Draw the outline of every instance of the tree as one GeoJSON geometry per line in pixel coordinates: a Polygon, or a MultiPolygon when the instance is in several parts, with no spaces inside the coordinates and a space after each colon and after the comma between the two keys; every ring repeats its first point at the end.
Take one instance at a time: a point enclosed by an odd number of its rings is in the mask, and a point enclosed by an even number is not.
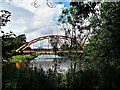
{"type": "Polygon", "coordinates": [[[0,11],[2,14],[0,17],[0,28],[1,30],[1,26],[6,26],[7,22],[10,22],[10,19],[9,19],[11,15],[11,12],[10,12],[6,10],[0,10],[0,11]]]}
{"type": "Polygon", "coordinates": [[[82,61],[80,60],[82,55],[82,54],[81,52],[78,56],[78,51],[83,50],[84,44],[88,41],[88,37],[89,39],[92,31],[91,30],[91,26],[92,26],[90,22],[89,23],[90,18],[90,14],[92,14],[96,15],[96,10],[98,10],[94,7],[98,4],[94,2],[70,2],[70,7],[69,9],[67,8],[63,10],[61,15],[60,16],[58,20],[60,23],[61,28],[64,32],[65,30],[65,36],[70,37],[71,39],[70,44],[68,48],[70,54],[68,56],[69,59],[73,61],[73,64],[71,64],[71,69],[73,66],[74,70],[72,71],[75,71],[77,62],[77,60],[81,61],[79,63],[82,61]],[[75,53],[71,54],[73,49],[74,52],[75,50],[75,53]],[[78,40],[79,42],[79,43],[77,42],[78,40]]]}
{"type": "Polygon", "coordinates": [[[120,21],[119,17],[116,16],[119,15],[119,11],[120,7],[119,5],[120,5],[118,1],[118,3],[112,2],[114,3],[103,3],[101,6],[101,17],[100,15],[101,19],[100,17],[101,22],[101,26],[98,27],[99,26],[95,26],[98,28],[93,28],[95,29],[94,34],[90,40],[90,44],[88,44],[88,47],[90,47],[97,46],[93,48],[89,48],[92,51],[90,52],[97,51],[97,52],[92,53],[93,55],[91,56],[96,57],[101,57],[101,59],[108,58],[106,59],[116,58],[114,59],[119,59],[120,57],[118,54],[120,53],[120,44],[118,43],[120,40],[119,33],[120,35],[119,30],[119,19],[120,21]]]}
{"type": "Polygon", "coordinates": [[[13,33],[10,31],[10,33],[7,33],[2,36],[2,48],[3,52],[2,50],[2,56],[4,59],[8,59],[12,57],[12,56],[15,52],[15,50],[25,43],[26,43],[26,39],[25,35],[21,35],[17,36],[13,33]],[[24,36],[24,37],[23,38],[23,36],[24,36]]]}
{"type": "Polygon", "coordinates": [[[59,37],[55,36],[51,36],[50,41],[50,43],[54,51],[58,50],[59,37]]]}
{"type": "Polygon", "coordinates": [[[95,6],[96,6],[97,3],[93,2],[94,3],[90,2],[86,2],[88,3],[82,2],[71,2],[70,5],[71,6],[70,9],[65,9],[63,10],[61,15],[58,20],[60,22],[61,28],[61,29],[65,31],[65,35],[70,37],[72,38],[72,42],[73,41],[79,40],[84,44],[89,36],[91,31],[90,26],[91,28],[91,24],[89,22],[90,16],[90,14],[95,14],[96,10],[95,6]],[[88,23],[86,23],[87,21],[88,23]]]}
{"type": "Polygon", "coordinates": [[[98,22],[100,22],[99,25],[96,25],[96,23],[94,23],[96,19],[94,16],[93,21],[93,23],[95,27],[93,27],[93,33],[94,33],[90,40],[88,45],[86,45],[85,50],[84,57],[83,57],[86,62],[90,64],[87,64],[92,68],[96,68],[94,69],[98,70],[100,78],[100,82],[99,87],[102,88],[106,88],[104,87],[111,88],[119,88],[120,80],[120,76],[119,78],[120,72],[120,68],[119,70],[120,64],[120,42],[120,30],[119,32],[120,24],[120,17],[118,17],[120,14],[120,2],[103,2],[101,5],[100,13],[101,13],[100,17],[98,22]]]}

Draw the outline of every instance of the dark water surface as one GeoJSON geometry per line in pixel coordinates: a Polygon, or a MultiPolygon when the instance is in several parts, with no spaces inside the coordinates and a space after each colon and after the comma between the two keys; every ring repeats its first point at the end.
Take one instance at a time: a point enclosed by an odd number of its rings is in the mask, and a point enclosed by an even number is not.
{"type": "Polygon", "coordinates": [[[30,62],[30,67],[34,68],[35,67],[39,68],[42,67],[45,71],[49,69],[49,68],[53,70],[54,70],[55,64],[57,65],[57,71],[61,73],[65,73],[68,69],[71,63],[71,61],[69,60],[65,60],[67,59],[61,56],[55,55],[50,55],[44,54],[46,55],[40,55],[30,62]]]}

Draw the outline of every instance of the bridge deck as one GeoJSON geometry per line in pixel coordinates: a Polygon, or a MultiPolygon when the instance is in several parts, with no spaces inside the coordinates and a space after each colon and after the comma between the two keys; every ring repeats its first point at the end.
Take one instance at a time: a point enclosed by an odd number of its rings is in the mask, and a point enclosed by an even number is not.
{"type": "MultiPolygon", "coordinates": [[[[25,53],[32,53],[36,52],[47,53],[53,53],[55,51],[51,50],[24,50],[21,52],[25,53]]],[[[67,50],[57,50],[57,52],[70,52],[67,50]]],[[[76,52],[83,53],[83,51],[79,51],[71,50],[71,52],[76,52]]],[[[20,52],[22,51],[18,51],[20,52]]]]}

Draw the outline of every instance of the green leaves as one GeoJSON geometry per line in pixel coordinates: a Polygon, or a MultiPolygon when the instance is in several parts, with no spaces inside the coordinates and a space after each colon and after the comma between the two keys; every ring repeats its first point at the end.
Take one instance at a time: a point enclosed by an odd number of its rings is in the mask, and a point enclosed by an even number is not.
{"type": "Polygon", "coordinates": [[[28,55],[15,55],[17,56],[12,56],[12,58],[11,62],[27,62],[34,59],[34,56],[28,55]]]}
{"type": "Polygon", "coordinates": [[[9,19],[11,15],[11,12],[10,12],[6,10],[0,10],[0,11],[2,14],[0,17],[0,23],[1,21],[0,26],[4,26],[8,23],[6,22],[10,22],[10,19],[9,19]]]}
{"type": "Polygon", "coordinates": [[[7,33],[9,34],[4,34],[2,37],[3,41],[2,39],[2,45],[3,55],[2,55],[4,59],[8,59],[9,58],[14,54],[15,50],[25,43],[26,42],[26,38],[23,38],[18,36],[16,37],[17,36],[13,33],[7,33]]]}

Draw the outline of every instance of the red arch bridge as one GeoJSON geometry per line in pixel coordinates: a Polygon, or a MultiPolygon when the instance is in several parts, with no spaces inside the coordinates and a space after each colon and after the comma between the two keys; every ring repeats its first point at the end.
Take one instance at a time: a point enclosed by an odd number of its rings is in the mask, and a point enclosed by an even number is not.
{"type": "MultiPolygon", "coordinates": [[[[26,43],[16,50],[16,52],[17,52],[21,53],[19,52],[26,53],[35,52],[39,52],[43,53],[48,52],[50,53],[53,52],[53,49],[48,48],[51,46],[50,45],[53,47],[52,44],[53,46],[56,42],[58,47],[59,44],[59,46],[63,45],[64,41],[65,43],[66,41],[69,46],[71,42],[71,38],[67,36],[59,35],[49,35],[47,36],[39,37],[32,40],[26,43]],[[46,40],[47,40],[48,44],[47,42],[48,46],[47,44],[48,47],[47,48],[49,49],[28,49],[26,48],[32,46],[30,45],[37,43],[35,42],[40,42],[40,43],[45,40],[46,40]]],[[[62,50],[58,48],[57,52],[68,52],[68,50],[62,50]]],[[[81,42],[78,40],[76,40],[76,44],[77,43],[81,45],[81,42]]],[[[83,51],[79,51],[77,52],[81,52],[83,51]]],[[[74,52],[76,51],[71,51],[74,52]]]]}

